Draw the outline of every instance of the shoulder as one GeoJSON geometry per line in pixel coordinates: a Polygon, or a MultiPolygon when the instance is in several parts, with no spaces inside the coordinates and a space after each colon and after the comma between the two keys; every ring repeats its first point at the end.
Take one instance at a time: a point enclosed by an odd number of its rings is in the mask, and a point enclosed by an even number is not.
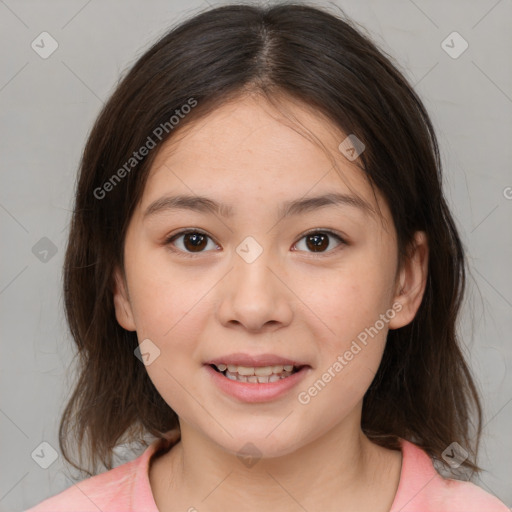
{"type": "Polygon", "coordinates": [[[154,503],[148,476],[149,461],[152,455],[160,445],[159,439],[147,447],[143,453],[135,459],[110,470],[73,484],[63,491],[56,495],[46,499],[24,512],[96,512],[100,509],[104,512],[124,510],[123,511],[139,510],[141,505],[149,512],[158,512],[154,503]]]}
{"type": "Polygon", "coordinates": [[[109,506],[113,505],[130,510],[129,506],[130,494],[132,494],[139,458],[110,470],[73,484],[69,487],[55,496],[50,497],[25,512],[79,512],[103,510],[107,511],[109,506]]]}
{"type": "Polygon", "coordinates": [[[432,460],[426,452],[411,442],[401,440],[403,460],[400,481],[391,512],[447,512],[510,512],[509,508],[497,498],[478,486],[470,482],[444,478],[435,470],[432,460]]]}
{"type": "Polygon", "coordinates": [[[509,508],[495,496],[489,493],[480,487],[471,482],[448,479],[444,479],[439,475],[439,480],[435,486],[435,494],[433,497],[433,502],[438,503],[439,507],[446,504],[449,511],[480,512],[510,512],[509,508]]]}

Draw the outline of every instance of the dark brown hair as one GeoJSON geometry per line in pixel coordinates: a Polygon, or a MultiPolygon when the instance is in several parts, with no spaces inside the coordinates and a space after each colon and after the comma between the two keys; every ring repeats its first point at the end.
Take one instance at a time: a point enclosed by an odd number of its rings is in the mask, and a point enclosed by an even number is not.
{"type": "Polygon", "coordinates": [[[471,471],[482,471],[476,464],[482,417],[479,394],[458,343],[457,322],[465,285],[465,258],[462,244],[443,194],[440,157],[435,132],[423,104],[392,59],[349,19],[306,4],[285,4],[263,7],[235,4],[209,9],[175,26],[139,58],[118,85],[95,122],[82,155],[63,274],[66,317],[78,349],[79,373],[61,420],[59,432],[60,449],[69,463],[89,475],[95,474],[98,461],[111,470],[114,448],[121,443],[142,442],[146,433],[158,439],[169,430],[179,428],[177,416],[158,393],[134,351],[138,346],[137,333],[126,331],[117,323],[113,304],[114,268],[123,269],[123,251],[126,228],[142,195],[149,170],[159,149],[152,149],[133,166],[133,154],[159,133],[158,146],[226,101],[256,92],[279,106],[279,97],[292,98],[330,120],[346,134],[354,134],[366,145],[359,165],[371,184],[381,191],[390,208],[398,237],[399,264],[404,261],[415,231],[425,231],[429,242],[428,278],[423,299],[413,322],[389,333],[380,368],[364,398],[361,427],[368,437],[382,446],[397,449],[397,438],[411,440],[440,462],[443,451],[455,440],[471,455],[461,466],[471,471]],[[192,100],[195,104],[173,129],[169,119],[192,100]],[[68,452],[68,443],[79,447],[80,461],[77,465],[68,452]],[[87,453],[87,464],[82,465],[82,447],[87,453]]]}

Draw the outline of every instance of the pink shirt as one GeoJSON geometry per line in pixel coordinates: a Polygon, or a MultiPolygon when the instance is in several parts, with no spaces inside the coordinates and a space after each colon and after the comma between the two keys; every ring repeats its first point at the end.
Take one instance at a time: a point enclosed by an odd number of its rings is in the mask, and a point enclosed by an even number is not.
{"type": "MultiPolygon", "coordinates": [[[[47,499],[24,512],[118,512],[159,512],[153,497],[148,475],[150,457],[156,450],[161,440],[156,440],[137,458],[113,469],[86,479],[47,499]]],[[[401,440],[402,456],[402,467],[398,489],[390,512],[511,512],[500,500],[476,485],[469,482],[445,479],[437,473],[428,454],[417,446],[405,440],[401,440]]]]}

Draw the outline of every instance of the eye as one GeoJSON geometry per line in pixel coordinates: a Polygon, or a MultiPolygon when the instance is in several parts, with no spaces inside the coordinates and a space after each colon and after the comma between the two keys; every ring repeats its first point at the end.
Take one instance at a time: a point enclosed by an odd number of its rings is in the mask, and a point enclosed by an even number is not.
{"type": "MultiPolygon", "coordinates": [[[[204,250],[208,245],[208,240],[212,240],[213,248],[218,247],[213,241],[209,235],[202,231],[197,229],[189,229],[174,234],[167,238],[164,243],[169,246],[175,252],[187,257],[192,257],[206,251],[204,250]],[[174,248],[176,246],[175,241],[181,238],[183,238],[182,247],[174,248]]],[[[306,249],[314,253],[322,253],[331,252],[336,248],[326,251],[332,245],[329,238],[335,238],[338,242],[338,246],[348,245],[341,236],[330,230],[322,230],[316,229],[305,234],[299,241],[306,239],[306,249]]],[[[295,246],[300,242],[296,242],[295,246]]]]}
{"type": "MultiPolygon", "coordinates": [[[[337,247],[341,245],[348,245],[345,241],[341,236],[334,232],[329,230],[320,230],[316,229],[305,234],[300,240],[306,239],[305,245],[307,249],[309,249],[314,253],[318,253],[333,252],[325,250],[332,245],[329,240],[329,236],[335,238],[339,243],[337,247]]],[[[296,245],[300,242],[298,242],[294,245],[296,245]]]]}
{"type": "MultiPolygon", "coordinates": [[[[176,250],[171,247],[172,251],[183,253],[184,256],[189,256],[193,257],[195,253],[205,252],[202,250],[208,245],[207,242],[208,239],[212,240],[207,234],[202,231],[195,229],[191,230],[187,230],[179,232],[166,239],[165,244],[168,245],[174,245],[174,241],[183,237],[183,249],[176,250]]],[[[218,247],[215,243],[214,246],[218,247]]]]}

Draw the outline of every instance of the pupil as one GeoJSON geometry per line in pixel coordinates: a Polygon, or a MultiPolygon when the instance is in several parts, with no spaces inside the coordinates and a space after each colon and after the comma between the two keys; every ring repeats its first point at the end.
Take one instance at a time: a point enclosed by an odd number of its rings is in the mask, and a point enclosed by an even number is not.
{"type": "Polygon", "coordinates": [[[200,245],[203,243],[204,245],[205,236],[199,233],[190,233],[186,235],[185,236],[185,244],[188,250],[189,248],[187,245],[187,241],[191,241],[192,243],[192,249],[200,249],[204,248],[200,245]]]}
{"type": "Polygon", "coordinates": [[[312,247],[308,247],[314,252],[319,252],[319,249],[325,249],[328,245],[328,240],[325,234],[313,234],[315,235],[310,235],[308,236],[308,240],[314,240],[312,247]],[[327,244],[324,243],[327,241],[327,244]]]}

